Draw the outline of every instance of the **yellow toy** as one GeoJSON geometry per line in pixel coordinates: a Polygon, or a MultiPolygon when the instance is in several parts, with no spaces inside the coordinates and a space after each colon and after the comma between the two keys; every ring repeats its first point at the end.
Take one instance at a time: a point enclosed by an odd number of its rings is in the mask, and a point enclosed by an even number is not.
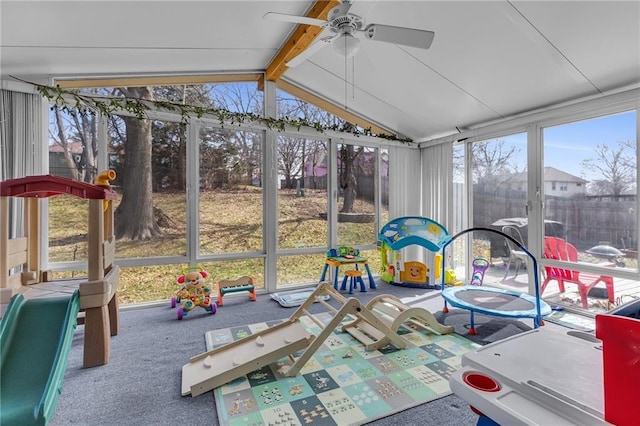
{"type": "Polygon", "coordinates": [[[217,310],[217,305],[211,298],[211,289],[206,283],[205,279],[209,274],[200,266],[190,266],[182,269],[181,275],[178,276],[177,281],[182,286],[175,296],[171,298],[171,307],[175,308],[179,302],[181,305],[177,312],[177,317],[180,320],[196,307],[200,306],[212,314],[215,314],[217,310]]]}

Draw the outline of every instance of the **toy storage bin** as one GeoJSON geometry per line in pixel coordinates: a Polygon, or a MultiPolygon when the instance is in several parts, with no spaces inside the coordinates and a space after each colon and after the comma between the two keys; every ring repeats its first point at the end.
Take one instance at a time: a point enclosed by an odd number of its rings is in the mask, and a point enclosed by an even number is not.
{"type": "Polygon", "coordinates": [[[640,341],[640,320],[623,316],[607,314],[596,315],[596,337],[602,341],[604,393],[604,405],[605,421],[620,426],[638,425],[638,403],[640,399],[640,341]]]}

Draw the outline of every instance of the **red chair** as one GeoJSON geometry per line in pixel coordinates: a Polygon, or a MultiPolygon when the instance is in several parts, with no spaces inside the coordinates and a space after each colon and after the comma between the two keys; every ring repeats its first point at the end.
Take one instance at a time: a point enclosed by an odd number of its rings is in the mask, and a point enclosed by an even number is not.
{"type": "MultiPolygon", "coordinates": [[[[588,291],[600,282],[605,284],[609,302],[614,303],[613,277],[601,275],[599,276],[568,269],[557,267],[545,266],[546,277],[541,287],[541,295],[551,280],[557,281],[559,289],[561,293],[565,293],[565,283],[577,284],[581,299],[582,307],[588,310],[588,291]]],[[[573,245],[560,238],[554,237],[545,237],[544,252],[544,258],[572,262],[578,262],[578,251],[573,245]]]]}

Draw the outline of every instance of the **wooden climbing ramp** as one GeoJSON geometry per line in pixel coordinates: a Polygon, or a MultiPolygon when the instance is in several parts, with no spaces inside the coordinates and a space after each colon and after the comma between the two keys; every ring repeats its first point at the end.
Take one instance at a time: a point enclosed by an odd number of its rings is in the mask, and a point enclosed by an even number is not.
{"type": "Polygon", "coordinates": [[[303,304],[283,323],[191,358],[189,363],[182,367],[182,395],[198,396],[202,394],[287,356],[291,359],[292,365],[283,367],[280,372],[287,376],[296,376],[306,363],[347,315],[354,318],[354,324],[345,330],[371,350],[391,344],[402,349],[406,348],[407,342],[397,334],[383,321],[355,298],[345,298],[328,283],[321,283],[303,304]],[[333,314],[330,320],[325,323],[307,310],[317,301],[333,314]],[[308,316],[321,330],[317,336],[311,334],[300,324],[301,316],[308,316]],[[303,349],[305,351],[297,358],[292,355],[303,349]],[[331,296],[326,301],[322,296],[331,296]]]}
{"type": "MultiPolygon", "coordinates": [[[[397,333],[398,328],[403,324],[413,327],[418,327],[425,328],[436,334],[451,334],[454,330],[454,326],[446,326],[438,322],[434,315],[429,311],[420,307],[411,307],[404,304],[401,300],[394,296],[389,294],[383,294],[374,298],[366,305],[366,309],[381,319],[392,331],[397,333]]],[[[356,319],[353,323],[346,324],[343,328],[346,332],[350,328],[358,325],[360,319],[356,319]]]]}

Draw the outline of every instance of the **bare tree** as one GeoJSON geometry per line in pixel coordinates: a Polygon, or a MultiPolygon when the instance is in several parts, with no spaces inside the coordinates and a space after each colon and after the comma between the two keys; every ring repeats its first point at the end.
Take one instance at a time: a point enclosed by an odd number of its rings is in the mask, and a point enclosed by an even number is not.
{"type": "Polygon", "coordinates": [[[97,165],[96,158],[98,147],[97,136],[96,115],[85,113],[81,113],[73,109],[63,112],[60,108],[54,107],[55,129],[50,128],[50,136],[53,141],[61,147],[64,159],[72,179],[87,182],[93,182],[97,173],[97,165]],[[80,143],[80,150],[79,157],[75,157],[74,146],[76,143],[80,143]]]}
{"type": "MultiPolygon", "coordinates": [[[[343,214],[353,212],[355,201],[357,197],[359,168],[363,165],[359,163],[358,158],[364,158],[364,147],[357,147],[352,145],[344,144],[339,147],[338,170],[338,180],[343,196],[343,202],[340,210],[343,214]]],[[[290,138],[280,144],[280,170],[283,174],[288,185],[293,185],[293,176],[300,176],[304,183],[305,166],[309,161],[318,162],[318,145],[307,139],[300,139],[290,138]]],[[[280,115],[291,119],[300,118],[312,122],[317,122],[329,127],[334,126],[347,129],[351,126],[340,118],[321,109],[298,99],[287,99],[281,98],[279,105],[280,115]]]]}
{"type": "Polygon", "coordinates": [[[287,136],[280,136],[278,143],[279,167],[280,172],[284,177],[285,182],[284,187],[291,189],[295,187],[296,177],[301,175],[301,180],[304,181],[304,168],[303,159],[305,158],[303,145],[307,139],[287,136]]]}
{"type": "MultiPolygon", "coordinates": [[[[230,176],[232,183],[245,184],[252,184],[255,178],[261,176],[262,154],[262,140],[258,133],[247,131],[230,131],[226,134],[232,140],[235,153],[229,157],[230,176]]],[[[261,117],[263,100],[261,92],[246,84],[217,84],[207,86],[208,96],[212,107],[245,114],[251,114],[261,117]]]]}
{"type": "Polygon", "coordinates": [[[637,157],[635,144],[630,141],[620,141],[614,147],[607,144],[601,144],[597,145],[594,151],[594,157],[583,160],[581,165],[588,171],[594,172],[599,176],[589,186],[589,191],[597,195],[612,195],[616,197],[622,194],[627,190],[635,187],[636,183],[637,157]]]}
{"type": "Polygon", "coordinates": [[[357,173],[358,162],[356,158],[361,157],[365,147],[356,147],[348,144],[344,144],[340,147],[339,154],[339,183],[340,187],[343,191],[343,203],[340,212],[345,213],[352,213],[357,194],[357,173]]]}
{"type": "Polygon", "coordinates": [[[472,148],[471,162],[474,180],[479,181],[495,178],[500,175],[504,175],[516,171],[516,157],[520,150],[515,146],[507,146],[505,139],[497,139],[494,141],[485,141],[473,143],[472,148]]]}

